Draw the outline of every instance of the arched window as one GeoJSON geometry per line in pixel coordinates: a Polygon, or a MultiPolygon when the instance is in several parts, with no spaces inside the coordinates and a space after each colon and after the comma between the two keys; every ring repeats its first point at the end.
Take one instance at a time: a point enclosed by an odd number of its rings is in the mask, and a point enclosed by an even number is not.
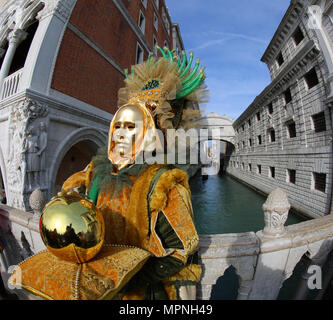
{"type": "Polygon", "coordinates": [[[25,30],[28,34],[25,40],[22,41],[17,48],[10,68],[9,75],[24,67],[25,62],[32,42],[39,24],[39,20],[34,20],[32,24],[25,30]]]}

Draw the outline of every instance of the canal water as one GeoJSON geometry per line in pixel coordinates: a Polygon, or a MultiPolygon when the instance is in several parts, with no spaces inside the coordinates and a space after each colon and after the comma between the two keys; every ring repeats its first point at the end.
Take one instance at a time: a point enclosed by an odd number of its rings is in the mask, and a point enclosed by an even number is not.
{"type": "MultiPolygon", "coordinates": [[[[208,180],[203,180],[201,174],[192,178],[190,181],[192,196],[192,202],[196,227],[199,234],[218,234],[247,232],[251,231],[256,232],[264,228],[264,216],[262,206],[268,198],[258,193],[252,189],[244,185],[227,175],[219,176],[220,175],[208,176],[208,180]]],[[[289,214],[288,219],[285,225],[289,225],[304,221],[301,217],[293,214],[289,214]]]]}
{"type": "MultiPolygon", "coordinates": [[[[199,234],[224,234],[229,233],[256,232],[264,228],[264,215],[262,207],[267,198],[248,187],[244,185],[227,175],[222,175],[208,176],[208,180],[203,180],[201,175],[196,175],[190,179],[190,183],[195,224],[199,234]]],[[[211,299],[218,300],[231,300],[236,299],[239,284],[235,270],[231,266],[217,282],[217,284],[213,287],[211,299]]],[[[290,292],[295,288],[301,271],[289,280],[286,281],[281,291],[279,299],[287,299],[291,298],[290,292]]],[[[304,221],[303,217],[290,213],[285,225],[295,224],[304,221]]]]}

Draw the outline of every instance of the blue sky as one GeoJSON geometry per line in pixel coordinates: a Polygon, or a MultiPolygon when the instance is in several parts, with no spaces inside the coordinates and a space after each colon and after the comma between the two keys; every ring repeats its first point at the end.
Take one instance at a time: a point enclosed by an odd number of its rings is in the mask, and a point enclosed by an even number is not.
{"type": "Polygon", "coordinates": [[[210,101],[205,107],[205,112],[217,112],[235,119],[243,112],[270,82],[270,77],[267,66],[260,60],[275,32],[290,3],[290,0],[240,0],[236,1],[224,0],[165,0],[173,22],[179,23],[186,52],[194,51],[194,59],[200,58],[202,65],[206,67],[206,83],[210,91],[210,101]]]}

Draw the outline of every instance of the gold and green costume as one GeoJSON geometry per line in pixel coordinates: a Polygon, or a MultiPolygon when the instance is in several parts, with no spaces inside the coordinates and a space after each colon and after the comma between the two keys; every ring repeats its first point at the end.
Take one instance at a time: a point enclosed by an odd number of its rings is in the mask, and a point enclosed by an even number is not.
{"type": "MultiPolygon", "coordinates": [[[[197,256],[200,241],[194,225],[188,178],[186,172],[174,166],[163,164],[148,165],[149,151],[165,155],[166,151],[172,150],[173,144],[165,143],[168,129],[188,129],[196,127],[196,123],[201,114],[198,103],[206,100],[207,91],[203,85],[205,77],[203,68],[199,69],[200,60],[192,69],[193,53],[188,60],[184,51],[180,60],[168,49],[163,50],[159,48],[163,58],[149,56],[147,61],[133,67],[130,76],[126,70],[125,87],[119,90],[118,97],[119,109],[111,121],[107,148],[101,148],[85,170],[75,173],[63,183],[63,193],[60,197],[74,190],[81,200],[88,197],[103,215],[103,237],[104,244],[99,252],[92,259],[80,260],[78,254],[82,248],[71,243],[66,247],[59,249],[62,253],[59,258],[53,255],[50,248],[20,263],[17,274],[13,274],[11,282],[21,284],[23,288],[47,299],[122,299],[126,300],[149,299],[180,299],[193,292],[192,288],[200,281],[201,271],[197,256]],[[75,259],[63,259],[65,254],[74,255],[75,259]],[[144,153],[145,157],[143,164],[136,163],[144,153]]],[[[187,146],[185,140],[177,139],[178,148],[183,142],[187,146]]],[[[86,250],[96,250],[94,246],[86,250]]]]}
{"type": "MultiPolygon", "coordinates": [[[[152,255],[142,268],[129,282],[122,291],[125,299],[175,299],[179,298],[178,288],[182,285],[193,285],[200,281],[201,268],[197,263],[196,251],[198,250],[199,239],[193,221],[193,214],[190,197],[190,192],[186,172],[163,165],[143,166],[138,174],[128,172],[127,177],[131,181],[118,190],[114,187],[116,183],[109,183],[107,188],[97,187],[99,179],[106,178],[94,173],[94,162],[91,162],[86,170],[77,173],[70,177],[63,185],[64,190],[76,189],[88,195],[102,212],[105,223],[105,244],[117,244],[134,246],[149,251],[152,255]]],[[[138,171],[134,166],[132,171],[138,171]]],[[[121,170],[117,175],[122,175],[121,170]]]]}

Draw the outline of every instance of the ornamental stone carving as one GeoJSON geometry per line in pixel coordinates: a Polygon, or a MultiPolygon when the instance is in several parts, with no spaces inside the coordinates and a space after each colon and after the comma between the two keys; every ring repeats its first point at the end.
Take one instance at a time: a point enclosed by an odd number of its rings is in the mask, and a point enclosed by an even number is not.
{"type": "Polygon", "coordinates": [[[33,219],[38,221],[42,213],[42,211],[46,203],[45,198],[42,191],[39,189],[37,189],[33,191],[29,198],[29,204],[32,209],[34,213],[34,215],[33,219]]]}
{"type": "Polygon", "coordinates": [[[9,34],[7,38],[10,45],[11,44],[12,44],[16,46],[19,44],[24,40],[25,40],[28,34],[28,33],[21,29],[13,29],[9,34]]]}
{"type": "Polygon", "coordinates": [[[45,151],[47,144],[47,140],[48,106],[37,101],[27,98],[12,107],[12,111],[9,118],[9,137],[7,165],[8,183],[9,192],[8,193],[8,205],[21,209],[28,209],[29,196],[30,192],[38,187],[45,187],[46,181],[45,151]]]}
{"type": "Polygon", "coordinates": [[[284,225],[288,217],[288,213],[291,207],[285,192],[281,189],[277,188],[268,196],[267,201],[263,205],[265,227],[263,231],[264,236],[280,236],[284,234],[285,230],[284,225]]]}
{"type": "Polygon", "coordinates": [[[71,13],[75,3],[76,3],[76,0],[50,0],[44,2],[44,8],[38,13],[37,18],[37,19],[41,20],[51,15],[55,15],[59,18],[65,22],[69,19],[71,13]]]}

